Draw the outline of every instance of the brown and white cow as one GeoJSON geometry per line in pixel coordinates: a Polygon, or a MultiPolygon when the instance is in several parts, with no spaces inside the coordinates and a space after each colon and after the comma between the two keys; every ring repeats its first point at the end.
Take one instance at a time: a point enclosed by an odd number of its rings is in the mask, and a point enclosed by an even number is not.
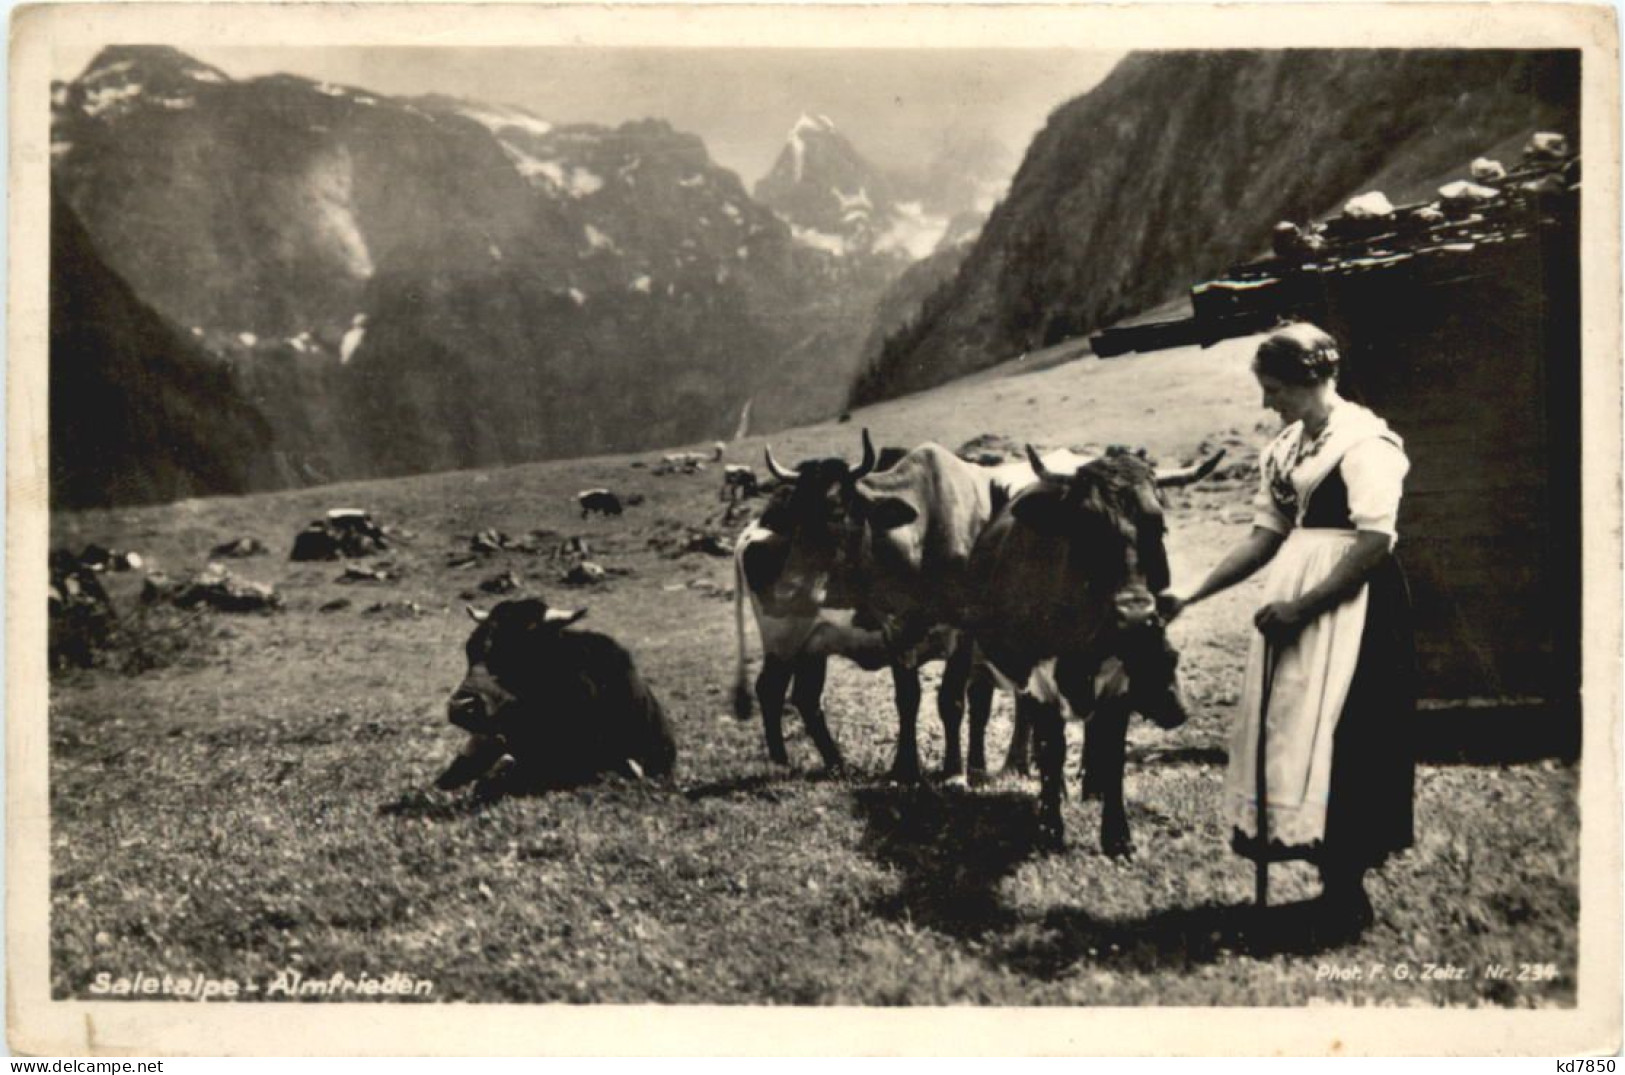
{"type": "MultiPolygon", "coordinates": [[[[840,656],[872,672],[893,664],[881,626],[855,607],[855,595],[825,592],[826,603],[779,600],[780,580],[791,546],[795,482],[779,480],[762,515],[746,527],[735,544],[736,665],[733,708],[741,720],[750,716],[752,695],[747,686],[744,604],[748,595],[763,650],[763,664],[754,684],[770,759],[779,764],[789,764],[781,723],[787,693],[827,768],[840,769],[845,762],[827,724],[821,701],[830,656],[840,656]]],[[[919,687],[917,670],[893,668],[895,693],[900,707],[913,695],[917,713],[919,687]]],[[[923,641],[915,655],[918,661],[947,658],[948,633],[939,632],[923,641]]],[[[875,456],[875,469],[883,471],[908,454],[901,448],[884,448],[875,456]]],[[[795,473],[848,470],[843,461],[831,459],[805,464],[795,473]]],[[[984,726],[992,689],[989,680],[979,699],[973,693],[972,706],[984,726]]]]}

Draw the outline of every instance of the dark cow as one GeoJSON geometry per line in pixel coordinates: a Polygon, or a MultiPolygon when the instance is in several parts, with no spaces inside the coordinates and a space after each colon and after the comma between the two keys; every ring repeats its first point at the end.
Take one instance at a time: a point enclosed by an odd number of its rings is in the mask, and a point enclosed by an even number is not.
{"type": "Polygon", "coordinates": [[[595,511],[607,517],[621,515],[623,510],[622,502],[616,494],[605,488],[597,488],[583,491],[577,494],[576,500],[581,510],[583,520],[595,511]]]}
{"type": "Polygon", "coordinates": [[[979,654],[1017,696],[1018,720],[1030,725],[1038,748],[1041,784],[1039,821],[1046,840],[1059,847],[1063,840],[1061,809],[1065,746],[1063,705],[1077,716],[1109,719],[1113,725],[1086,756],[1098,775],[1085,774],[1104,799],[1101,844],[1111,856],[1130,853],[1132,842],[1122,798],[1122,741],[1129,711],[1139,711],[1163,727],[1175,727],[1186,719],[1177,679],[1177,655],[1167,641],[1153,596],[1169,584],[1160,486],[1189,483],[1211,473],[1221,455],[1182,471],[1160,475],[1140,458],[1122,453],[1095,460],[1069,474],[1050,472],[1029,446],[1036,483],[1017,493],[978,537],[973,556],[971,597],[959,619],[975,638],[979,654]],[[1113,705],[1097,708],[1097,677],[1114,657],[1127,681],[1118,681],[1113,705]]]}
{"type": "Polygon", "coordinates": [[[486,614],[470,610],[478,625],[466,643],[467,673],[447,703],[450,723],[471,733],[469,744],[437,781],[439,788],[456,788],[486,775],[504,755],[512,757],[527,782],[543,786],[576,785],[608,772],[643,777],[669,777],[677,754],[672,729],[657,699],[641,679],[628,652],[610,637],[589,631],[566,630],[587,613],[550,608],[541,599],[505,600],[486,614]]]}
{"type": "Polygon", "coordinates": [[[727,464],[724,468],[724,479],[719,491],[719,499],[733,501],[755,497],[760,494],[760,486],[754,470],[748,465],[727,464]]]}

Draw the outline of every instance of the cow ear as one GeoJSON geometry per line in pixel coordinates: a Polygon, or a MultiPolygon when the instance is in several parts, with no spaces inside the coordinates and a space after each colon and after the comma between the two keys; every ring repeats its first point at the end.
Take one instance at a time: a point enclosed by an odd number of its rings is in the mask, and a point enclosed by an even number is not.
{"type": "Polygon", "coordinates": [[[895,497],[885,497],[873,500],[865,500],[864,516],[871,526],[882,531],[895,529],[911,524],[920,517],[916,508],[905,500],[895,497]]]}
{"type": "Polygon", "coordinates": [[[1020,497],[1013,502],[1010,509],[1014,518],[1023,524],[1045,535],[1060,535],[1065,533],[1067,514],[1062,496],[1058,493],[1039,490],[1020,497]]]}

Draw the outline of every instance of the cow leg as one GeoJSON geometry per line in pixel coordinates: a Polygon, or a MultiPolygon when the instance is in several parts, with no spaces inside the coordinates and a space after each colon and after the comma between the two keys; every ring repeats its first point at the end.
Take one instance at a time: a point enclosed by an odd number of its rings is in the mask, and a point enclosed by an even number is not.
{"type": "Polygon", "coordinates": [[[967,688],[973,652],[969,639],[962,639],[948,656],[938,693],[938,711],[944,730],[945,750],[942,771],[943,778],[950,783],[964,784],[965,770],[961,748],[960,735],[964,717],[967,688]]]}
{"type": "Polygon", "coordinates": [[[990,720],[994,688],[994,683],[990,675],[983,669],[977,668],[972,670],[966,690],[969,719],[969,775],[973,781],[985,780],[987,771],[985,748],[985,731],[990,720]]]}
{"type": "Polygon", "coordinates": [[[828,728],[821,704],[821,698],[827,671],[827,658],[822,656],[805,656],[797,663],[793,680],[792,701],[800,715],[806,729],[818,750],[826,767],[831,770],[839,770],[845,766],[839,749],[828,728]]]}
{"type": "Polygon", "coordinates": [[[446,791],[460,787],[480,778],[490,771],[504,753],[503,742],[496,737],[473,734],[450,766],[436,779],[436,786],[446,791]]]}
{"type": "Polygon", "coordinates": [[[785,697],[791,682],[793,666],[789,660],[773,655],[766,655],[755,685],[758,702],[762,712],[767,749],[771,761],[780,765],[789,765],[783,736],[782,719],[785,697]]]}
{"type": "Polygon", "coordinates": [[[917,669],[893,663],[892,668],[895,700],[899,715],[899,734],[894,761],[889,774],[892,780],[902,783],[915,783],[920,777],[917,741],[917,720],[921,697],[920,679],[917,669]]]}
{"type": "Polygon", "coordinates": [[[1085,727],[1084,762],[1082,779],[1084,796],[1098,795],[1102,799],[1101,848],[1104,854],[1114,858],[1131,856],[1134,849],[1124,801],[1124,778],[1127,728],[1131,714],[1126,704],[1116,698],[1101,703],[1085,727]]]}
{"type": "Polygon", "coordinates": [[[1064,830],[1062,814],[1065,750],[1064,719],[1059,705],[1052,702],[1046,703],[1024,695],[1017,698],[1018,720],[1024,709],[1035,740],[1041,783],[1039,801],[1039,837],[1042,845],[1053,850],[1064,850],[1064,830]]]}

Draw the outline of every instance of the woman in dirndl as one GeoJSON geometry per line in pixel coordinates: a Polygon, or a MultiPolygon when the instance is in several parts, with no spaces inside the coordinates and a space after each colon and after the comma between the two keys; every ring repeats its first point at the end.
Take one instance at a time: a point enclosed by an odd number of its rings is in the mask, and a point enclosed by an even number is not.
{"type": "Polygon", "coordinates": [[[1270,567],[1247,661],[1242,702],[1231,735],[1223,807],[1235,851],[1257,862],[1304,858],[1317,864],[1324,889],[1318,907],[1332,929],[1357,936],[1374,917],[1364,886],[1364,874],[1413,842],[1413,760],[1410,746],[1414,705],[1414,646],[1407,586],[1393,550],[1407,460],[1400,437],[1370,410],[1337,394],[1339,356],[1335,340],[1316,326],[1299,322],[1273,331],[1258,348],[1253,367],[1266,407],[1278,413],[1286,426],[1260,455],[1261,484],[1252,531],[1190,593],[1167,592],[1158,599],[1167,618],[1270,567]],[[1267,843],[1259,840],[1257,750],[1261,713],[1264,709],[1267,843]]]}

